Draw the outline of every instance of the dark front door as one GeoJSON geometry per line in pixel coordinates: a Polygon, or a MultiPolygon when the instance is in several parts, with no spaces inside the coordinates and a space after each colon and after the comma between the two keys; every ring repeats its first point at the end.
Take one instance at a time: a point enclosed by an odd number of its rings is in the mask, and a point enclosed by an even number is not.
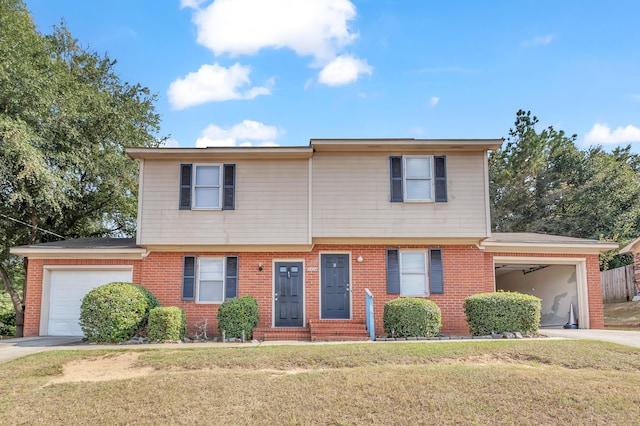
{"type": "Polygon", "coordinates": [[[345,254],[321,254],[321,319],[350,319],[350,290],[349,255],[345,254]]]}
{"type": "Polygon", "coordinates": [[[303,267],[301,262],[277,262],[275,265],[275,283],[274,300],[275,322],[276,327],[303,327],[303,267]]]}

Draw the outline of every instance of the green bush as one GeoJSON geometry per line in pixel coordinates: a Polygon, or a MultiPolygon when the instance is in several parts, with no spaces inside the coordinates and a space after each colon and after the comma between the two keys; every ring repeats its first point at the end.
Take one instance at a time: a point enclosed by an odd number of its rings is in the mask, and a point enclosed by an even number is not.
{"type": "Polygon", "coordinates": [[[441,326],[441,312],[439,307],[432,301],[419,298],[398,298],[385,303],[383,317],[384,331],[391,337],[433,337],[439,334],[441,326]]]}
{"type": "Polygon", "coordinates": [[[219,307],[217,316],[218,322],[218,328],[221,334],[224,329],[227,338],[235,337],[236,338],[241,338],[244,329],[246,339],[251,339],[253,329],[258,325],[259,311],[257,301],[251,296],[244,296],[242,297],[230,299],[222,303],[219,307]]]}
{"type": "Polygon", "coordinates": [[[158,300],[147,290],[140,286],[131,283],[113,282],[93,289],[84,297],[81,305],[80,324],[82,331],[90,341],[103,342],[112,342],[125,341],[131,339],[137,330],[146,326],[150,309],[159,306],[158,300]]]}
{"type": "Polygon", "coordinates": [[[150,341],[158,342],[167,341],[173,341],[180,340],[185,337],[186,331],[186,315],[184,310],[179,307],[172,306],[170,307],[157,307],[150,310],[148,322],[147,335],[150,341]]]}
{"type": "Polygon", "coordinates": [[[15,326],[16,316],[15,311],[11,310],[2,310],[0,313],[0,336],[15,336],[16,327],[15,326]]]}
{"type": "Polygon", "coordinates": [[[467,297],[464,302],[464,308],[471,335],[487,335],[495,333],[512,332],[520,332],[526,334],[536,333],[540,325],[541,311],[541,299],[534,296],[513,292],[493,292],[477,294],[467,297]]]}

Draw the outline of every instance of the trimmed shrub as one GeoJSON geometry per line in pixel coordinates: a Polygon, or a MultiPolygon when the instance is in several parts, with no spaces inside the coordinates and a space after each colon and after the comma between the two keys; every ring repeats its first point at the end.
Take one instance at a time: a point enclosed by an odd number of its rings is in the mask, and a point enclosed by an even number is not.
{"type": "Polygon", "coordinates": [[[150,309],[159,305],[158,299],[141,286],[123,282],[113,282],[93,289],[84,297],[81,305],[80,324],[82,331],[90,341],[101,342],[116,342],[130,340],[136,331],[146,325],[150,309]]]}
{"type": "Polygon", "coordinates": [[[541,299],[534,296],[513,292],[501,292],[495,292],[478,294],[467,297],[464,302],[464,308],[471,335],[487,335],[495,333],[512,332],[520,332],[526,334],[536,333],[540,325],[541,313],[541,299]]]}
{"type": "Polygon", "coordinates": [[[15,311],[10,311],[0,311],[0,336],[15,336],[16,327],[15,326],[16,319],[16,315],[15,311]]]}
{"type": "Polygon", "coordinates": [[[222,303],[219,307],[217,315],[218,323],[218,327],[220,334],[224,330],[227,338],[235,337],[236,338],[241,338],[244,329],[246,339],[251,339],[253,329],[258,325],[259,311],[257,301],[251,296],[244,296],[242,297],[230,299],[222,303]]]}
{"type": "Polygon", "coordinates": [[[385,303],[383,317],[384,331],[391,337],[433,337],[439,334],[441,327],[441,313],[440,309],[434,301],[418,298],[398,298],[385,303]]]}
{"type": "Polygon", "coordinates": [[[156,307],[150,310],[147,331],[147,336],[150,341],[158,342],[167,341],[173,341],[180,340],[185,337],[186,331],[186,315],[184,310],[179,307],[171,306],[169,307],[156,307]]]}

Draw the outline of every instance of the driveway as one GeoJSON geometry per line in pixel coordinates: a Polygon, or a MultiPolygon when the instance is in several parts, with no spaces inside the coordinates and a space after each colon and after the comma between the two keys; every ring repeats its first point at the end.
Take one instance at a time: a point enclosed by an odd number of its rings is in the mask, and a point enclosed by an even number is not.
{"type": "Polygon", "coordinates": [[[539,333],[549,337],[553,337],[571,339],[583,339],[604,341],[614,343],[640,348],[640,331],[612,330],[571,329],[554,328],[546,329],[540,329],[539,333]]]}
{"type": "Polygon", "coordinates": [[[0,340],[0,363],[2,363],[25,356],[48,350],[53,350],[67,347],[68,346],[77,345],[82,343],[82,337],[30,337],[26,338],[22,338],[6,339],[0,340]]]}

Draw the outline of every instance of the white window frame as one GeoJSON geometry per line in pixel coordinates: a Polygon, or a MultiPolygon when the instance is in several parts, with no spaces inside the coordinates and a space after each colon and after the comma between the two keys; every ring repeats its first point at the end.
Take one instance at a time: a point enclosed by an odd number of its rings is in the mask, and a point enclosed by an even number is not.
{"type": "Polygon", "coordinates": [[[214,163],[204,163],[200,164],[193,164],[192,183],[192,210],[222,210],[222,202],[224,189],[223,182],[223,165],[214,163]],[[218,202],[216,207],[197,207],[197,200],[196,189],[200,188],[218,188],[218,202]],[[197,167],[218,167],[218,185],[197,185],[197,167]]]}
{"type": "Polygon", "coordinates": [[[402,178],[403,192],[403,202],[434,202],[435,198],[434,160],[434,156],[422,156],[414,155],[412,156],[403,156],[402,159],[403,174],[402,178]],[[407,159],[429,159],[429,176],[426,178],[407,178],[407,159]],[[428,181],[430,188],[431,197],[427,199],[409,199],[407,192],[407,180],[420,181],[428,181]]]}
{"type": "Polygon", "coordinates": [[[197,263],[196,268],[195,299],[196,303],[201,304],[220,304],[225,301],[226,293],[226,257],[215,257],[197,256],[197,263]],[[222,265],[222,299],[213,301],[204,301],[200,300],[200,283],[201,261],[203,260],[211,260],[220,261],[222,265]]]}
{"type": "Polygon", "coordinates": [[[400,282],[400,296],[429,296],[429,266],[428,251],[400,250],[399,253],[399,260],[400,282]],[[424,282],[425,284],[424,293],[410,293],[403,290],[403,279],[405,275],[420,275],[424,276],[424,282]],[[413,271],[407,272],[403,271],[403,256],[407,254],[415,254],[418,253],[424,255],[424,271],[417,272],[413,271]]]}

